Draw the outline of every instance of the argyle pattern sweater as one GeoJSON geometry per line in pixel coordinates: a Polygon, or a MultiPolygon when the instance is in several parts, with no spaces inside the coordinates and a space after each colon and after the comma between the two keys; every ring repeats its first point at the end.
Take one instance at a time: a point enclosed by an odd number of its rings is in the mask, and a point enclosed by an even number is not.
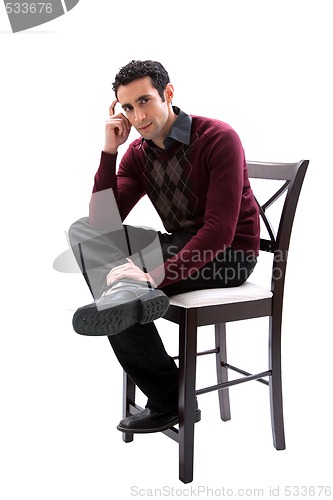
{"type": "MultiPolygon", "coordinates": [[[[157,269],[150,273],[161,288],[177,281],[175,270],[178,266],[182,268],[181,279],[185,279],[229,246],[246,252],[259,253],[259,213],[249,182],[243,147],[237,134],[230,126],[218,120],[192,115],[191,137],[189,146],[176,141],[167,151],[152,147],[145,141],[140,138],[132,142],[121,160],[117,174],[116,169],[117,156],[102,152],[100,164],[94,180],[93,193],[112,188],[123,221],[142,196],[147,194],[157,211],[167,232],[171,232],[181,229],[191,232],[193,236],[186,246],[177,254],[164,263],[164,269],[157,269]]],[[[90,222],[98,227],[98,210],[92,198],[90,205],[90,222]]]]}

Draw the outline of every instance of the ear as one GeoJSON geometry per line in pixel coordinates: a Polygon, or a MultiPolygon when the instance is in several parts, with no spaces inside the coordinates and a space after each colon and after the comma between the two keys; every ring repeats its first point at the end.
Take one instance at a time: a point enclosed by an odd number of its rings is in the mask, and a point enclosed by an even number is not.
{"type": "Polygon", "coordinates": [[[164,93],[166,101],[171,103],[173,99],[174,93],[174,88],[172,84],[170,83],[168,83],[165,88],[164,93]]]}

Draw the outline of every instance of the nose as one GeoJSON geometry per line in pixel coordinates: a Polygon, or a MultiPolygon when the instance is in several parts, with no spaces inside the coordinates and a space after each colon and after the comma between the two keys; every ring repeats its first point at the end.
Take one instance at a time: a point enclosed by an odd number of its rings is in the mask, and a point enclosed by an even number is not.
{"type": "Polygon", "coordinates": [[[138,123],[142,123],[146,117],[146,114],[142,111],[144,110],[138,109],[134,109],[134,117],[136,122],[138,123]]]}

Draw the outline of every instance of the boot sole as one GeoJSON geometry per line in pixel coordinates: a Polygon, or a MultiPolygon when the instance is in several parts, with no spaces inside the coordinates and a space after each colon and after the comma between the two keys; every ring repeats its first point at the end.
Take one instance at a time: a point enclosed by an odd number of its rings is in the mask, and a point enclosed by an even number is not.
{"type": "Polygon", "coordinates": [[[133,299],[132,301],[109,308],[100,310],[93,304],[79,308],[75,313],[73,317],[73,328],[78,334],[94,336],[109,335],[113,335],[121,332],[137,323],[144,324],[150,323],[163,316],[167,310],[169,305],[169,299],[164,293],[158,290],[155,290],[146,294],[139,298],[133,299]],[[148,296],[152,293],[154,296],[148,296]]]}
{"type": "MultiPolygon", "coordinates": [[[[129,433],[136,433],[140,434],[157,432],[161,432],[166,430],[178,424],[179,423],[178,416],[173,420],[168,422],[167,424],[153,428],[130,428],[124,427],[119,424],[117,427],[118,430],[122,432],[129,433]]],[[[195,423],[199,422],[201,419],[201,410],[199,409],[195,411],[195,423]]]]}

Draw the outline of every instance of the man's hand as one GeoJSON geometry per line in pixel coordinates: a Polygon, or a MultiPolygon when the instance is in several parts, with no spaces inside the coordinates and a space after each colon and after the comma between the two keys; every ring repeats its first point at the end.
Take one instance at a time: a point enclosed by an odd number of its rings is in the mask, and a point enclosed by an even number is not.
{"type": "Polygon", "coordinates": [[[116,154],[119,146],[127,141],[130,131],[131,125],[125,115],[121,113],[115,114],[115,107],[118,102],[117,98],[112,103],[109,109],[109,117],[106,122],[105,131],[105,142],[104,151],[111,154],[116,154]]]}
{"type": "Polygon", "coordinates": [[[128,263],[118,266],[113,268],[107,276],[107,286],[115,282],[125,278],[129,278],[137,281],[141,281],[145,282],[149,281],[152,285],[156,287],[156,285],[149,273],[145,273],[128,258],[128,263]]]}

